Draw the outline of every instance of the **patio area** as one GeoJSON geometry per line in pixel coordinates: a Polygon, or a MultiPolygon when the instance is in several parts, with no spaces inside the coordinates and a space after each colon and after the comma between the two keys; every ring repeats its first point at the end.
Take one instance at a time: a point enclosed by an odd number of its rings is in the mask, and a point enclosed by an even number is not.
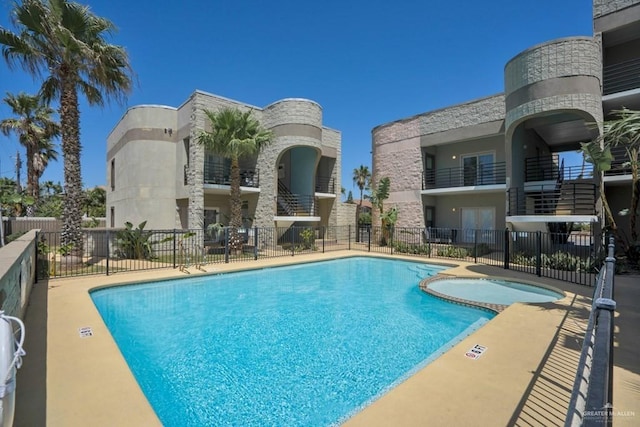
{"type": "MultiPolygon", "coordinates": [[[[566,297],[553,303],[512,305],[480,329],[345,423],[349,426],[377,426],[468,425],[563,425],[565,418],[590,308],[592,288],[576,285],[494,267],[451,260],[419,259],[423,262],[457,266],[444,272],[448,275],[484,277],[488,276],[542,283],[563,290],[566,297]],[[476,344],[487,347],[481,358],[474,360],[464,356],[476,344]]],[[[27,338],[25,346],[27,354],[17,380],[16,426],[48,425],[53,426],[85,425],[100,426],[152,426],[160,423],[132,375],[91,300],[87,291],[97,287],[210,273],[218,273],[353,256],[370,256],[350,251],[337,251],[301,257],[277,258],[241,263],[206,265],[199,269],[167,269],[99,276],[46,280],[35,284],[26,316],[27,338]],[[93,336],[81,338],[79,328],[91,327],[93,336]]],[[[637,425],[640,421],[640,350],[637,345],[636,332],[640,326],[637,304],[640,300],[640,276],[616,276],[615,298],[618,304],[615,325],[614,409],[620,415],[614,416],[614,425],[637,425]]],[[[405,258],[394,254],[393,259],[405,258]]]]}

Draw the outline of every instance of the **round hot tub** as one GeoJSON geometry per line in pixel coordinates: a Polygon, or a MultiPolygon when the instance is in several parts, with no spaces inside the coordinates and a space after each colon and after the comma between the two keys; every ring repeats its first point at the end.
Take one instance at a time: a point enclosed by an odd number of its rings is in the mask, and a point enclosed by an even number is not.
{"type": "Polygon", "coordinates": [[[553,302],[564,297],[561,292],[534,285],[497,279],[459,278],[453,278],[449,279],[439,279],[428,282],[428,289],[442,295],[456,299],[488,304],[509,305],[516,302],[537,303],[553,302]]]}

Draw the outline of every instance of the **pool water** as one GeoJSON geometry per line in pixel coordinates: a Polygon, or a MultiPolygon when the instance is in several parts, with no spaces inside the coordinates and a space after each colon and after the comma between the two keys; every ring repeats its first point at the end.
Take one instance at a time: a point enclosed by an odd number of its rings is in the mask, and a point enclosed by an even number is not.
{"type": "Polygon", "coordinates": [[[331,261],[102,289],[91,293],[93,300],[147,398],[165,426],[267,426],[327,426],[342,422],[493,317],[489,312],[446,302],[419,291],[420,279],[437,274],[441,267],[395,260],[355,257],[331,261]]]}
{"type": "Polygon", "coordinates": [[[555,291],[540,287],[516,282],[493,279],[471,279],[459,278],[455,279],[436,280],[428,284],[429,289],[433,290],[439,293],[454,297],[471,301],[486,303],[508,305],[518,302],[540,303],[556,301],[564,296],[555,291]]]}

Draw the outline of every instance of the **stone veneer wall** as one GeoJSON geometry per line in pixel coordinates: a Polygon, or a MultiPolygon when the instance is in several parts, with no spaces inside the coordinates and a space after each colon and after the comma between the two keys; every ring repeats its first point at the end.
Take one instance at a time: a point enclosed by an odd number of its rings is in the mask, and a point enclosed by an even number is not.
{"type": "MultiPolygon", "coordinates": [[[[383,177],[389,177],[391,182],[390,198],[385,202],[385,210],[395,206],[399,212],[397,226],[424,226],[424,220],[421,194],[423,166],[421,148],[421,136],[502,120],[505,114],[504,95],[496,95],[405,119],[376,127],[373,131],[373,160],[374,182],[383,177]]],[[[374,224],[379,221],[379,215],[374,208],[373,217],[374,224]]]]}
{"type": "Polygon", "coordinates": [[[521,53],[508,62],[505,67],[505,93],[509,104],[509,96],[522,89],[550,80],[573,78],[577,87],[570,87],[567,82],[553,94],[538,96],[534,90],[530,90],[528,99],[524,102],[512,105],[506,113],[505,126],[507,133],[519,122],[536,114],[557,110],[575,110],[587,112],[596,121],[602,121],[602,102],[599,82],[601,82],[601,62],[599,45],[593,38],[576,37],[556,40],[533,47],[521,53]],[[589,79],[598,80],[593,85],[589,79]],[[581,90],[576,90],[579,85],[581,90]]]}
{"type": "Polygon", "coordinates": [[[636,4],[640,3],[640,0],[593,0],[593,17],[596,18],[615,12],[636,4]]]}
{"type": "Polygon", "coordinates": [[[276,211],[277,181],[277,169],[278,161],[282,153],[293,146],[306,146],[315,148],[321,152],[322,114],[322,109],[319,104],[309,100],[301,99],[284,99],[267,106],[263,111],[262,123],[265,128],[274,130],[276,136],[272,142],[263,150],[258,159],[258,164],[263,165],[260,170],[260,186],[261,192],[256,209],[254,225],[258,227],[268,227],[273,226],[273,217],[276,211]],[[281,134],[286,131],[286,125],[298,125],[297,130],[306,130],[305,134],[293,135],[281,134]],[[309,134],[317,134],[319,138],[314,138],[309,134]]]}
{"type": "MultiPolygon", "coordinates": [[[[237,108],[244,111],[248,109],[252,109],[256,118],[261,120],[261,113],[260,109],[228,99],[215,96],[204,92],[196,91],[191,97],[189,102],[185,103],[183,107],[191,109],[190,120],[190,131],[189,135],[190,141],[189,150],[190,166],[187,172],[187,180],[189,191],[188,222],[190,228],[197,228],[202,227],[204,215],[204,167],[205,151],[203,147],[197,143],[197,138],[200,132],[205,129],[207,122],[206,116],[204,112],[205,109],[215,111],[226,107],[237,108]]],[[[179,123],[178,126],[181,127],[185,124],[179,123]]]]}

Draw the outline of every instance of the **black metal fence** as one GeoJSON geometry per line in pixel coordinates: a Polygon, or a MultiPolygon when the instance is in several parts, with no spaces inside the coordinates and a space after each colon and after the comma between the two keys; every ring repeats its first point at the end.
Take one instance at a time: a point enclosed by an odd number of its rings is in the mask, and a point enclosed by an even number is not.
{"type": "Polygon", "coordinates": [[[178,268],[199,267],[206,264],[239,262],[287,256],[294,256],[339,250],[362,251],[392,255],[396,254],[437,259],[452,259],[500,267],[585,285],[593,285],[595,267],[599,259],[599,239],[591,233],[574,231],[565,233],[519,232],[504,230],[405,227],[385,228],[379,226],[355,227],[348,226],[336,227],[295,226],[286,228],[266,227],[234,230],[228,227],[208,232],[201,230],[166,230],[88,229],[82,231],[83,241],[76,246],[63,244],[60,232],[38,232],[38,278],[47,278],[97,274],[112,274],[117,272],[163,268],[178,268]]]}
{"type": "Polygon", "coordinates": [[[567,427],[576,425],[589,426],[603,426],[612,424],[613,414],[612,398],[613,362],[614,313],[616,305],[613,299],[614,287],[615,264],[614,251],[615,246],[613,236],[609,241],[607,257],[597,279],[591,310],[569,407],[565,424],[567,427]]]}

